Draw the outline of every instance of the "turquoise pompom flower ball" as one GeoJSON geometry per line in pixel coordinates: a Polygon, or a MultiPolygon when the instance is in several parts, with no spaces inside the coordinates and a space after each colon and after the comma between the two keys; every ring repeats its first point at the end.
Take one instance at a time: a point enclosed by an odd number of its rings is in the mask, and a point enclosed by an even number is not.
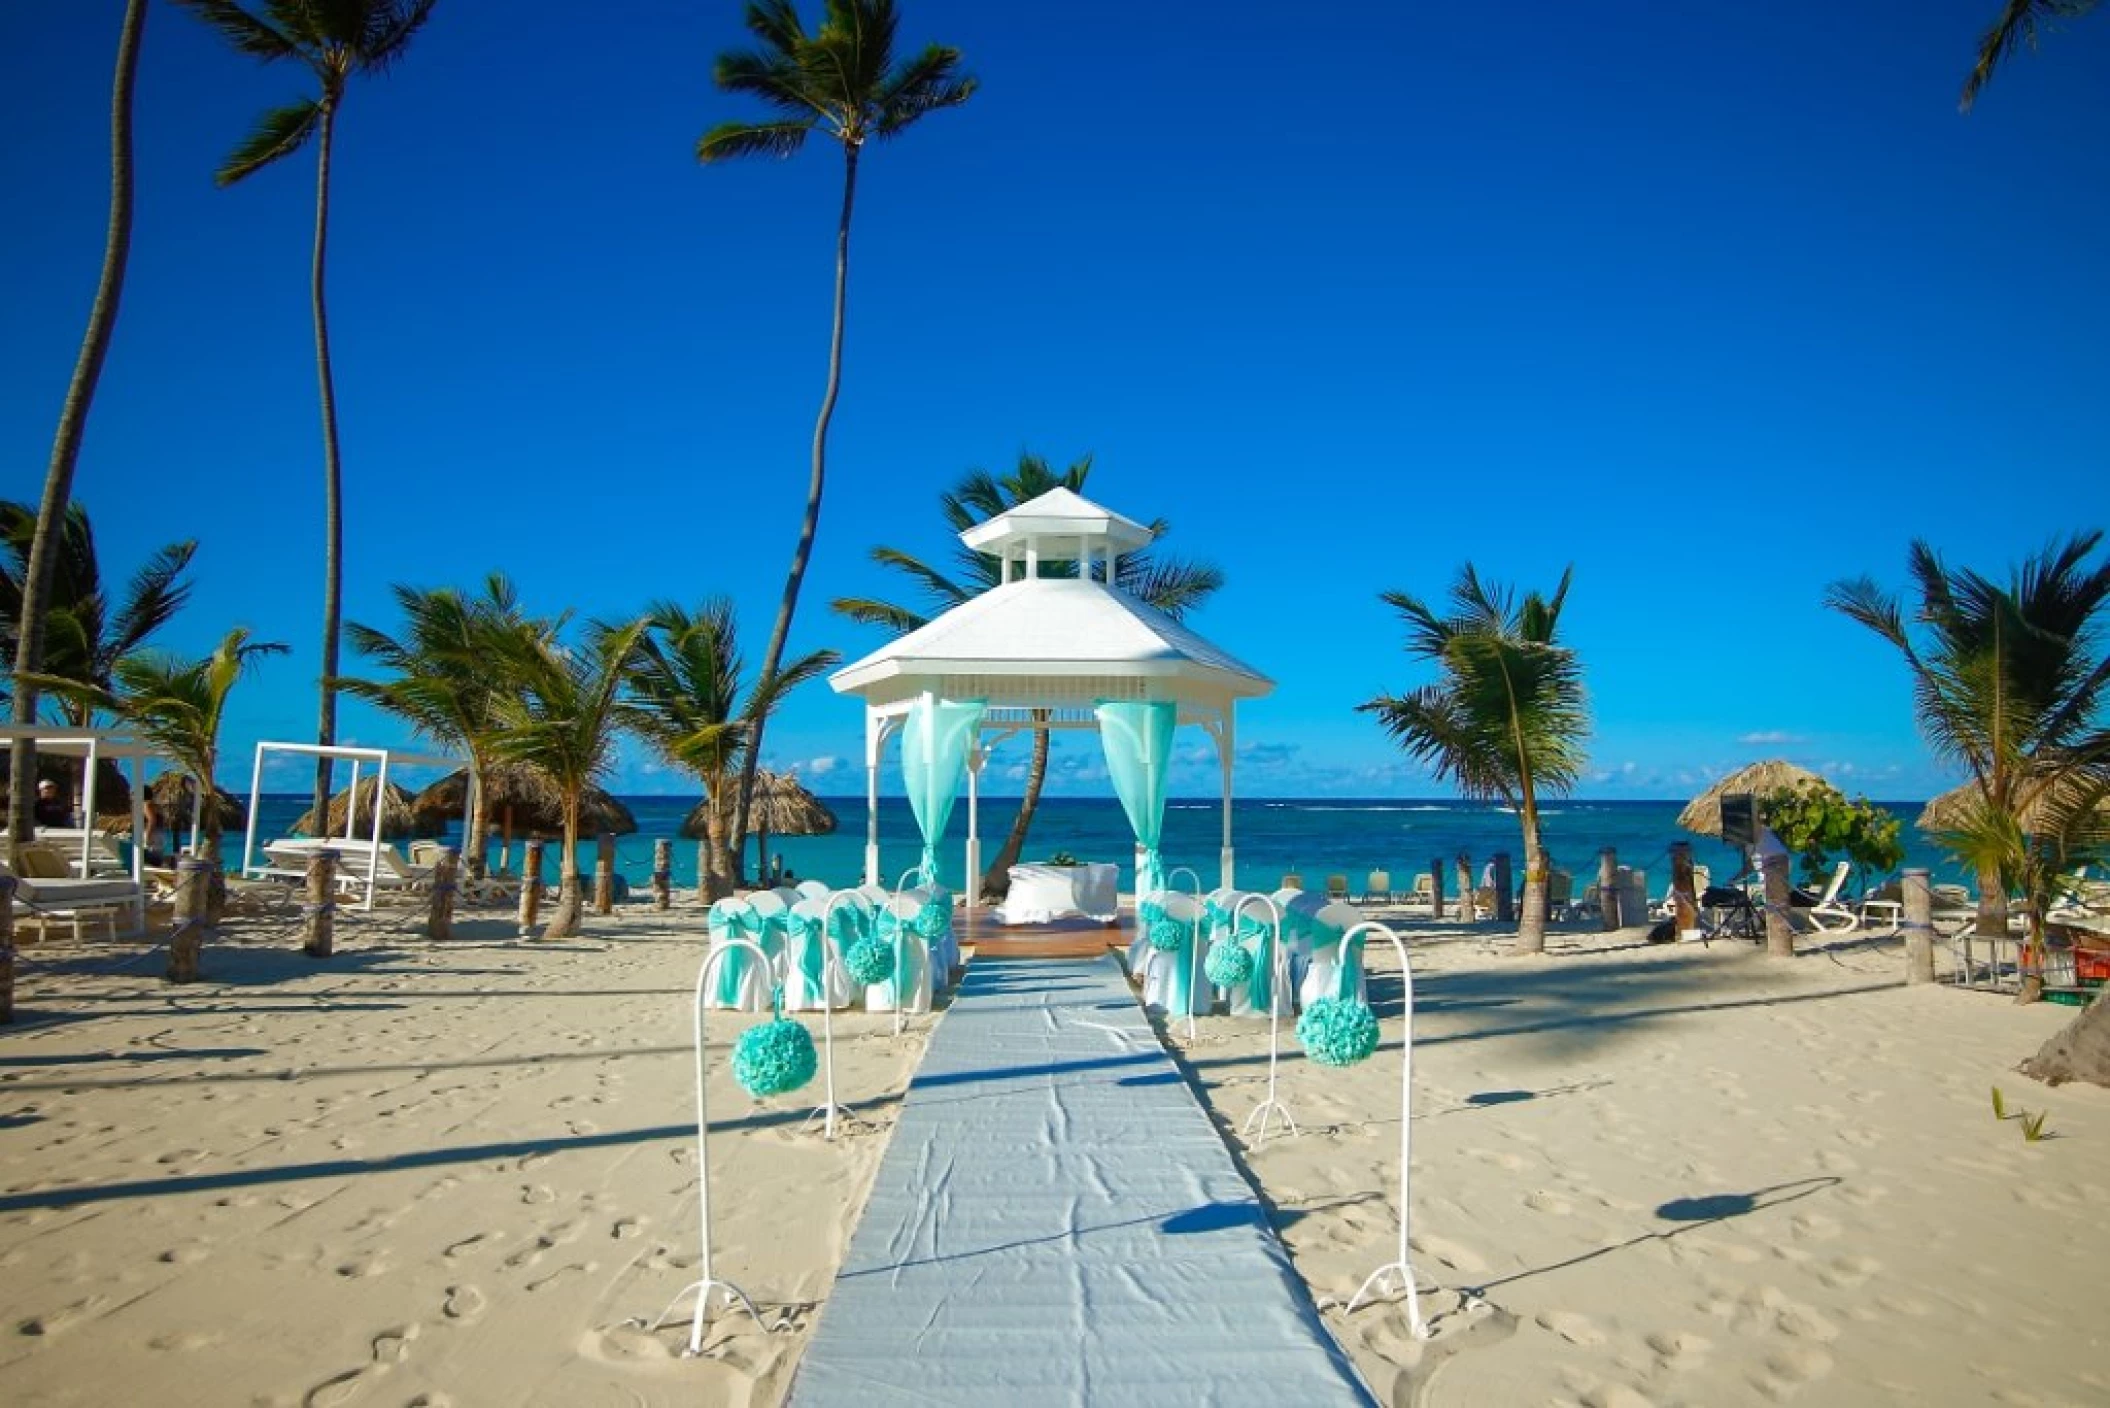
{"type": "Polygon", "coordinates": [[[1296,1026],[1296,1036],[1312,1060],[1328,1067],[1347,1067],[1365,1060],[1377,1050],[1380,1038],[1379,1024],[1372,1009],[1359,999],[1331,997],[1317,1000],[1306,1009],[1296,1026]]]}
{"type": "Polygon", "coordinates": [[[1210,947],[1204,963],[1204,972],[1210,982],[1218,987],[1235,988],[1250,982],[1254,968],[1252,954],[1240,944],[1229,942],[1219,942],[1210,947]]]}
{"type": "Polygon", "coordinates": [[[1159,953],[1176,953],[1182,946],[1186,937],[1185,927],[1170,919],[1160,919],[1151,924],[1148,935],[1149,945],[1159,953]]]}
{"type": "Polygon", "coordinates": [[[867,937],[852,944],[843,955],[843,965],[855,983],[867,986],[885,981],[893,974],[895,958],[890,944],[875,937],[867,937]]]}
{"type": "Polygon", "coordinates": [[[812,1080],[819,1064],[812,1038],[800,1022],[780,1018],[756,1026],[743,1033],[735,1044],[733,1066],[735,1078],[752,1097],[762,1099],[796,1090],[812,1080]]]}

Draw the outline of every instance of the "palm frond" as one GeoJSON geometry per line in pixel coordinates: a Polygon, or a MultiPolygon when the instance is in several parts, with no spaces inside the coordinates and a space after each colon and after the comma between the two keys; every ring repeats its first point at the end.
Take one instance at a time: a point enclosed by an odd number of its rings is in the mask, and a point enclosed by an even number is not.
{"type": "Polygon", "coordinates": [[[178,0],[179,4],[190,10],[212,27],[237,51],[267,62],[300,56],[299,49],[290,35],[263,18],[252,14],[233,0],[178,0]]]}
{"type": "Polygon", "coordinates": [[[250,136],[231,153],[214,177],[217,185],[226,186],[243,179],[266,166],[299,150],[313,136],[319,125],[321,107],[315,99],[303,99],[266,113],[250,136]]]}
{"type": "Polygon", "coordinates": [[[863,624],[880,626],[899,634],[905,634],[927,624],[927,618],[905,608],[869,598],[844,597],[831,600],[831,609],[850,620],[863,624]]]}
{"type": "Polygon", "coordinates": [[[800,150],[811,128],[811,122],[787,121],[778,123],[756,124],[728,122],[712,129],[699,139],[696,150],[697,161],[708,164],[759,155],[787,157],[800,150]]]}
{"type": "Polygon", "coordinates": [[[2037,45],[2039,28],[2056,18],[2078,16],[2093,8],[2095,0],[2006,0],[2000,16],[1982,37],[1976,61],[1962,88],[1958,106],[1963,111],[1969,111],[2000,65],[2018,47],[2025,44],[2033,50],[2037,45]]]}

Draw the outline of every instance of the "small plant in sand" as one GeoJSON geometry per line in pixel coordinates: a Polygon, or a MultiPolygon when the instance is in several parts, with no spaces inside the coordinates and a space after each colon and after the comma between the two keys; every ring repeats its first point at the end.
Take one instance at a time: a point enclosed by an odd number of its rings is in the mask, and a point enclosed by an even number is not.
{"type": "Polygon", "coordinates": [[[1993,1111],[1997,1120],[2004,1120],[2008,1118],[2003,1093],[1999,1087],[1995,1086],[1991,1088],[1991,1098],[1993,1111]]]}
{"type": "Polygon", "coordinates": [[[2049,1112],[2021,1112],[2021,1128],[2024,1139],[2029,1142],[2040,1142],[2044,1136],[2044,1125],[2049,1112]]]}

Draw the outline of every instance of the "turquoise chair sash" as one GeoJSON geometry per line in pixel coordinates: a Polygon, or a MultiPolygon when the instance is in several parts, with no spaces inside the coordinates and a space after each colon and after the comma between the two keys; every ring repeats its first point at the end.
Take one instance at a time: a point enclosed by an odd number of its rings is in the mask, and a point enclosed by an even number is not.
{"type": "MultiPolygon", "coordinates": [[[[713,945],[732,939],[748,939],[762,944],[764,926],[760,916],[745,904],[722,907],[714,906],[709,915],[709,930],[713,945]]],[[[738,1008],[749,972],[754,966],[753,956],[744,949],[734,949],[720,960],[710,996],[713,1005],[738,1008]]]]}

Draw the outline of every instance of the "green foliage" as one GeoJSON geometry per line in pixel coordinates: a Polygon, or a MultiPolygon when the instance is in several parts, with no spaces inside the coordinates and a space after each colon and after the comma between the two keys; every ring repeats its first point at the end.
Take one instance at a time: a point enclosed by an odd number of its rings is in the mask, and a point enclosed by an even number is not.
{"type": "Polygon", "coordinates": [[[1765,821],[1791,853],[1799,858],[1805,882],[1821,883],[1829,873],[1833,860],[1843,854],[1865,873],[1890,872],[1903,861],[1900,818],[1860,796],[1850,799],[1828,784],[1818,783],[1780,788],[1764,797],[1761,804],[1765,821]]]}
{"type": "Polygon", "coordinates": [[[1991,1088],[1991,1099],[1993,1111],[1997,1120],[2004,1120],[2008,1117],[2003,1093],[1999,1087],[1995,1086],[1991,1088]]]}
{"type": "Polygon", "coordinates": [[[2040,1112],[2032,1113],[2024,1112],[2021,1117],[2021,1128],[2024,1139],[2029,1142],[2039,1142],[2044,1136],[2044,1125],[2049,1112],[2040,1112]]]}
{"type": "Polygon", "coordinates": [[[1070,853],[1060,849],[1050,857],[1047,864],[1054,866],[1075,866],[1079,864],[1078,860],[1070,853]]]}

